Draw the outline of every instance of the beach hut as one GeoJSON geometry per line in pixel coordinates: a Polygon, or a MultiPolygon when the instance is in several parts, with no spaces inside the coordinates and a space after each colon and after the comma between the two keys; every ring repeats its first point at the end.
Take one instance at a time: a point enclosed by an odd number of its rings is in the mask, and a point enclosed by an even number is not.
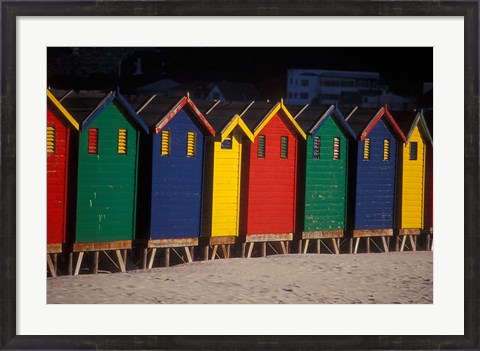
{"type": "Polygon", "coordinates": [[[147,127],[150,132],[149,143],[149,175],[146,179],[149,183],[148,216],[145,229],[136,237],[144,248],[144,267],[147,267],[148,252],[151,251],[148,267],[152,268],[157,249],[164,249],[166,266],[169,265],[171,249],[178,254],[175,248],[184,248],[186,258],[189,263],[193,260],[193,247],[197,246],[201,232],[205,136],[215,136],[214,130],[194,103],[188,94],[178,99],[163,98],[155,95],[149,97],[135,96],[129,96],[128,98],[147,127]]]}
{"type": "Polygon", "coordinates": [[[72,146],[72,142],[79,127],[77,122],[64,107],[50,90],[47,89],[47,124],[46,129],[47,151],[47,266],[52,276],[56,278],[57,255],[63,251],[66,240],[71,207],[69,203],[69,192],[71,189],[71,185],[69,174],[73,161],[71,156],[72,146]]]}
{"type": "Polygon", "coordinates": [[[407,140],[403,145],[402,150],[399,154],[399,168],[401,175],[401,182],[399,182],[399,192],[401,195],[399,201],[399,210],[400,220],[399,224],[398,237],[401,241],[400,251],[404,250],[407,237],[409,238],[412,250],[416,250],[417,242],[417,236],[420,235],[424,227],[425,194],[426,176],[427,146],[432,144],[432,138],[422,112],[413,111],[411,112],[401,112],[395,113],[395,117],[407,140]]]}
{"type": "Polygon", "coordinates": [[[355,139],[355,134],[344,118],[340,110],[335,105],[325,106],[312,106],[306,105],[296,114],[295,119],[307,135],[305,147],[300,154],[304,157],[304,165],[299,171],[299,181],[303,180],[303,188],[298,195],[302,200],[303,211],[299,211],[299,240],[303,240],[304,244],[303,253],[307,252],[310,240],[316,240],[318,254],[322,243],[322,239],[331,239],[335,254],[339,253],[340,238],[343,238],[346,229],[348,177],[348,149],[350,141],[355,139]]]}
{"type": "Polygon", "coordinates": [[[224,259],[230,256],[230,245],[235,244],[239,231],[242,156],[243,144],[253,142],[253,135],[240,116],[254,103],[232,102],[230,103],[218,103],[206,112],[205,116],[215,131],[215,135],[207,138],[205,158],[205,186],[203,210],[202,242],[204,249],[204,258],[209,259],[209,248],[212,247],[211,259],[215,259],[218,247],[221,247],[224,259]]]}
{"type": "Polygon", "coordinates": [[[244,240],[241,256],[245,255],[246,244],[249,244],[247,257],[251,256],[255,243],[262,243],[262,256],[266,255],[267,243],[274,249],[273,243],[279,243],[282,253],[288,253],[288,244],[293,238],[296,226],[297,164],[298,141],[307,139],[305,133],[294,119],[282,101],[276,103],[255,103],[241,116],[248,128],[253,132],[254,142],[244,144],[244,150],[242,160],[242,171],[241,228],[240,233],[244,240]]]}
{"type": "Polygon", "coordinates": [[[78,91],[65,96],[61,101],[66,110],[71,114],[80,126],[78,146],[78,162],[76,202],[76,222],[73,252],[79,253],[75,269],[75,276],[79,273],[85,252],[95,252],[94,273],[98,271],[98,260],[99,252],[115,251],[120,270],[125,271],[126,250],[131,248],[135,233],[137,188],[138,182],[137,178],[140,136],[147,131],[147,127],[120,93],[112,91],[108,92],[78,91]]]}
{"type": "MultiPolygon", "coordinates": [[[[357,142],[351,144],[350,158],[351,178],[349,191],[350,195],[350,201],[348,217],[353,239],[356,239],[354,252],[357,252],[361,237],[366,237],[367,251],[370,250],[370,240],[376,245],[374,238],[381,237],[385,251],[389,251],[387,238],[392,236],[395,225],[396,203],[397,169],[397,146],[399,142],[405,142],[405,137],[386,105],[377,110],[356,108],[346,117],[347,121],[357,136],[357,142]]],[[[352,240],[350,240],[350,251],[352,251],[352,240]]]]}

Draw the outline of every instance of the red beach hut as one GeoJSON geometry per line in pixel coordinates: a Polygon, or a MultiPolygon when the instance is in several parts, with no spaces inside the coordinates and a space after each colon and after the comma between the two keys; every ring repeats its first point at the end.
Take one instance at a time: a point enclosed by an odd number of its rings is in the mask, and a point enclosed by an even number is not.
{"type": "Polygon", "coordinates": [[[47,148],[47,262],[48,268],[52,276],[56,277],[56,265],[57,255],[63,251],[63,246],[66,240],[68,210],[69,168],[69,163],[71,151],[71,130],[78,131],[79,125],[77,122],[56,98],[51,91],[47,90],[47,126],[46,130],[47,148]]]}
{"type": "Polygon", "coordinates": [[[243,170],[242,177],[242,194],[240,234],[245,237],[242,254],[245,254],[245,244],[250,243],[247,256],[251,256],[253,248],[255,242],[262,242],[262,256],[266,255],[267,242],[268,243],[279,242],[282,253],[288,253],[288,242],[292,240],[295,229],[297,182],[297,155],[299,140],[306,140],[306,135],[294,119],[282,101],[275,104],[267,103],[254,103],[241,117],[253,133],[254,142],[245,144],[245,151],[242,157],[243,170]]]}

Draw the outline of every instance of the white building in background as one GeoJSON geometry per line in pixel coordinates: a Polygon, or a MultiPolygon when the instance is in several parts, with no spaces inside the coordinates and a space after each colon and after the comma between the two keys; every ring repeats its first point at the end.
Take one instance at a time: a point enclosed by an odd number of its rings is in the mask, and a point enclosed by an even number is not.
{"type": "Polygon", "coordinates": [[[382,88],[387,88],[381,86],[380,74],[376,72],[342,71],[311,69],[289,69],[287,76],[287,91],[286,102],[289,104],[310,104],[316,102],[322,104],[333,104],[338,103],[346,107],[351,106],[357,106],[361,105],[364,96],[380,95],[382,88]]]}

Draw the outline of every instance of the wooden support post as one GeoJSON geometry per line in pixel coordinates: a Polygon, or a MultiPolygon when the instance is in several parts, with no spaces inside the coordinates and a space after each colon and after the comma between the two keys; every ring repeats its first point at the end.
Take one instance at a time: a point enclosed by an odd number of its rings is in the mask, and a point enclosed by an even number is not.
{"type": "Polygon", "coordinates": [[[115,250],[117,258],[119,265],[120,270],[122,273],[126,272],[125,263],[123,260],[122,254],[121,250],[115,250]]]}
{"type": "Polygon", "coordinates": [[[204,260],[209,260],[209,245],[205,245],[203,249],[203,256],[204,260]]]}
{"type": "Polygon", "coordinates": [[[285,242],[286,250],[287,255],[289,252],[290,242],[288,241],[285,242]]]}
{"type": "Polygon", "coordinates": [[[402,239],[402,241],[400,251],[403,252],[405,244],[406,238],[405,234],[402,239]]]}
{"type": "Polygon", "coordinates": [[[267,243],[265,242],[260,243],[262,244],[262,257],[266,257],[267,247],[267,243]]]}
{"type": "Polygon", "coordinates": [[[147,267],[147,262],[148,252],[148,248],[144,248],[143,253],[143,269],[146,269],[147,267]]]}
{"type": "Polygon", "coordinates": [[[429,251],[430,251],[431,241],[431,237],[428,233],[427,237],[427,241],[426,250],[429,251]]]}
{"type": "Polygon", "coordinates": [[[68,266],[68,275],[72,275],[73,271],[73,252],[71,252],[69,253],[68,266]]]}
{"type": "Polygon", "coordinates": [[[317,254],[320,254],[321,252],[321,239],[317,239],[316,242],[316,246],[317,254]]]}
{"type": "Polygon", "coordinates": [[[191,262],[193,262],[195,258],[194,253],[194,247],[192,246],[191,245],[190,250],[191,262]]]}
{"type": "Polygon", "coordinates": [[[94,268],[93,272],[94,274],[98,274],[98,270],[99,256],[99,251],[95,251],[94,254],[94,268]]]}
{"type": "Polygon", "coordinates": [[[400,248],[399,244],[401,240],[400,236],[396,237],[395,238],[395,251],[398,251],[396,252],[400,251],[400,248]]]}
{"type": "Polygon", "coordinates": [[[251,258],[252,253],[254,244],[254,242],[251,242],[248,249],[247,258],[251,258]]]}
{"type": "Polygon", "coordinates": [[[386,239],[383,235],[382,237],[382,240],[384,247],[385,252],[389,252],[389,250],[386,239]]]}
{"type": "Polygon", "coordinates": [[[416,241],[413,237],[413,235],[408,236],[410,237],[410,241],[412,248],[413,251],[416,251],[416,241]]]}
{"type": "Polygon", "coordinates": [[[185,253],[187,257],[187,262],[191,263],[192,262],[193,262],[191,254],[190,249],[189,247],[184,247],[185,253]]]}
{"type": "Polygon", "coordinates": [[[155,257],[157,250],[156,248],[153,248],[151,254],[150,260],[148,265],[148,269],[152,269],[155,257]]]}
{"type": "Polygon", "coordinates": [[[215,260],[218,247],[218,245],[214,245],[213,248],[212,253],[211,260],[215,260]]]}
{"type": "Polygon", "coordinates": [[[170,265],[170,248],[165,248],[164,254],[165,266],[165,267],[169,267],[170,265]]]}
{"type": "Polygon", "coordinates": [[[231,250],[231,245],[229,244],[227,244],[227,258],[230,258],[231,250]]]}
{"type": "Polygon", "coordinates": [[[288,254],[285,243],[286,242],[280,241],[280,244],[282,251],[283,254],[288,254]]]}
{"type": "Polygon", "coordinates": [[[309,242],[311,240],[307,239],[306,238],[305,243],[303,250],[303,254],[306,254],[308,250],[309,242]]]}
{"type": "Polygon", "coordinates": [[[224,259],[228,258],[228,256],[227,252],[226,247],[225,245],[221,245],[222,253],[223,253],[223,257],[224,259]]]}
{"type": "Polygon", "coordinates": [[[300,254],[302,253],[302,248],[303,240],[298,240],[298,246],[297,250],[298,249],[297,253],[300,254]]]}
{"type": "Polygon", "coordinates": [[[370,238],[368,237],[366,237],[366,247],[367,253],[370,253],[370,238]]]}
{"type": "Polygon", "coordinates": [[[53,278],[57,277],[56,271],[52,260],[50,254],[47,253],[47,264],[51,274],[53,278]]]}
{"type": "Polygon", "coordinates": [[[353,243],[354,239],[353,237],[349,239],[349,254],[352,254],[353,252],[353,243]]]}
{"type": "Polygon", "coordinates": [[[332,238],[333,245],[335,254],[339,254],[339,248],[337,243],[337,239],[336,238],[332,238]]]}
{"type": "Polygon", "coordinates": [[[56,252],[54,255],[53,262],[54,266],[55,274],[57,274],[58,268],[58,255],[56,252]]]}
{"type": "Polygon", "coordinates": [[[123,251],[123,261],[126,269],[127,261],[127,251],[125,248],[123,251]]]}
{"type": "Polygon", "coordinates": [[[360,237],[356,238],[356,239],[354,251],[354,254],[357,254],[359,243],[360,241],[360,237]]]}
{"type": "Polygon", "coordinates": [[[241,258],[245,258],[246,252],[246,243],[242,243],[241,246],[241,258]]]}
{"type": "Polygon", "coordinates": [[[77,262],[74,274],[75,276],[79,274],[80,269],[84,254],[83,250],[81,253],[80,251],[78,258],[77,257],[77,262]]]}

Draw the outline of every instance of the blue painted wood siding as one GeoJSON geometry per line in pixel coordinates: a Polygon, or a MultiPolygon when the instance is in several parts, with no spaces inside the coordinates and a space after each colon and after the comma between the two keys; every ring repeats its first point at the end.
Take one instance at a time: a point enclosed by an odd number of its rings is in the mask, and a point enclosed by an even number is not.
{"type": "Polygon", "coordinates": [[[204,133],[195,122],[193,117],[187,109],[183,109],[162,129],[170,132],[170,156],[161,156],[161,143],[162,133],[153,134],[152,151],[152,182],[150,230],[151,239],[182,238],[192,238],[200,236],[204,153],[204,133]],[[195,156],[187,157],[187,132],[196,132],[195,156]]]}
{"type": "Polygon", "coordinates": [[[363,152],[364,142],[358,142],[355,198],[355,208],[354,229],[358,230],[389,229],[394,227],[395,195],[396,171],[396,153],[397,143],[393,135],[387,127],[382,119],[376,125],[366,138],[370,138],[370,160],[363,160],[363,152]],[[388,161],[383,160],[384,143],[384,139],[390,140],[390,157],[388,161]]]}

